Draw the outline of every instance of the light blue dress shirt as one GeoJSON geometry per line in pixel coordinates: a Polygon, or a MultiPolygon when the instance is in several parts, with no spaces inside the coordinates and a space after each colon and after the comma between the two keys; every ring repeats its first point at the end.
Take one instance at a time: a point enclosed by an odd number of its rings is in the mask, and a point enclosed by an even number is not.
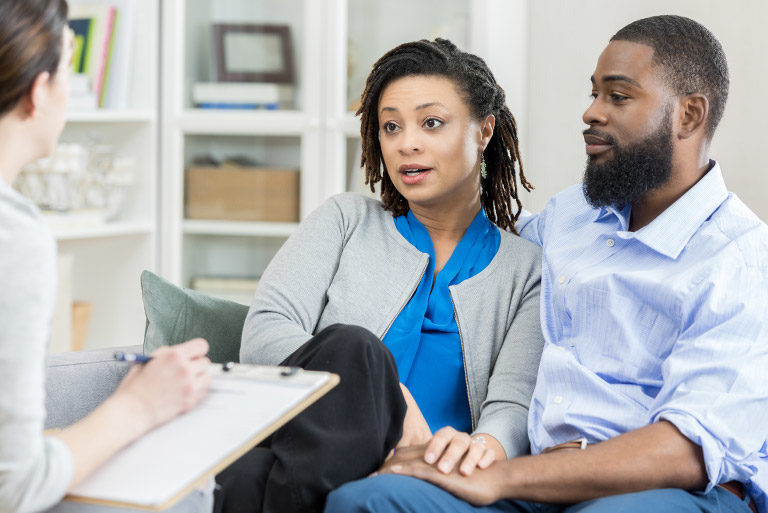
{"type": "Polygon", "coordinates": [[[762,513],[768,511],[766,494],[768,482],[768,228],[736,196],[728,192],[717,164],[694,186],[650,224],[635,232],[628,231],[630,207],[595,209],[587,203],[579,184],[555,196],[540,214],[519,221],[522,236],[542,246],[542,326],[546,341],[529,415],[529,433],[533,452],[583,436],[596,443],[665,418],[687,437],[702,447],[711,487],[734,479],[744,483],[762,513]]]}
{"type": "Polygon", "coordinates": [[[394,218],[395,225],[403,237],[419,250],[429,255],[429,263],[415,292],[386,333],[383,342],[391,351],[398,368],[400,380],[409,390],[433,432],[445,426],[451,426],[459,431],[472,432],[472,422],[464,363],[463,347],[455,315],[449,287],[474,276],[487,267],[498,251],[501,237],[497,227],[488,220],[481,208],[440,272],[435,274],[435,251],[429,232],[410,211],[405,215],[394,218]]]}

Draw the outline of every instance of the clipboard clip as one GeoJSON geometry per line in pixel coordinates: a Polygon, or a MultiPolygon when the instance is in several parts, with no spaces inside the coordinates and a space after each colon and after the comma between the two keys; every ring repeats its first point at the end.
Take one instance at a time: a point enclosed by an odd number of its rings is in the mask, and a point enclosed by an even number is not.
{"type": "MultiPolygon", "coordinates": [[[[253,369],[246,366],[247,368],[238,370],[237,363],[229,361],[231,362],[221,363],[221,369],[222,373],[227,374],[231,373],[238,374],[246,373],[246,374],[255,372],[261,374],[265,370],[258,370],[258,366],[253,369]]],[[[281,377],[290,377],[298,374],[302,371],[302,367],[293,366],[288,367],[279,367],[278,375],[281,377]]],[[[275,371],[271,371],[266,374],[268,375],[275,371]]]]}

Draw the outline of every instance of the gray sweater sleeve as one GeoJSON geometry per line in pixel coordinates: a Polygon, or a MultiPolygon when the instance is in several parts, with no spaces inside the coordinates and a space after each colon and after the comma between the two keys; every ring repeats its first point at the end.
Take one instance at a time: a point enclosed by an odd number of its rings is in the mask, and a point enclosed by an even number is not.
{"type": "Polygon", "coordinates": [[[0,513],[40,511],[58,502],[66,492],[72,477],[72,457],[66,445],[58,439],[44,437],[44,362],[50,327],[56,279],[55,264],[55,247],[33,205],[0,183],[0,513]]]}
{"type": "Polygon", "coordinates": [[[536,380],[539,363],[544,343],[540,322],[540,268],[538,256],[535,264],[531,266],[523,287],[522,298],[514,312],[511,324],[505,335],[503,345],[496,360],[488,385],[488,392],[481,408],[480,419],[474,432],[487,433],[495,437],[503,447],[508,458],[524,455],[530,452],[527,426],[529,407],[536,380]]]}
{"type": "Polygon", "coordinates": [[[244,325],[240,353],[241,362],[275,365],[280,363],[312,337],[327,301],[327,292],[338,267],[344,245],[344,220],[337,196],[328,200],[305,219],[274,257],[261,278],[244,325]]]}

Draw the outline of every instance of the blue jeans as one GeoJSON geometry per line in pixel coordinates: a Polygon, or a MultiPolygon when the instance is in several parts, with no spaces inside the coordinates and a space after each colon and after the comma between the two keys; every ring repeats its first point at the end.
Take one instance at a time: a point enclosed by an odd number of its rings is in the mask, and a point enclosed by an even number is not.
{"type": "Polygon", "coordinates": [[[618,513],[694,513],[751,513],[747,503],[729,492],[718,487],[706,494],[692,493],[677,489],[663,489],[606,497],[568,506],[543,504],[520,501],[504,500],[484,507],[475,507],[431,484],[414,478],[396,475],[381,475],[346,484],[330,494],[326,504],[325,513],[618,513]]]}

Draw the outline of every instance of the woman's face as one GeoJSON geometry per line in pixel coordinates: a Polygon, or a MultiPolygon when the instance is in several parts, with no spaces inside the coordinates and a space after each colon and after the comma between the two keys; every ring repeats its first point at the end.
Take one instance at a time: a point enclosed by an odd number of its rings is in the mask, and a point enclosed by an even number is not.
{"type": "Polygon", "coordinates": [[[468,106],[461,97],[455,83],[447,77],[431,76],[406,76],[391,82],[380,94],[378,109],[380,147],[389,177],[398,191],[405,197],[411,207],[449,207],[479,200],[480,189],[479,172],[479,161],[481,153],[490,138],[483,130],[488,121],[478,122],[472,117],[468,106]]]}
{"type": "Polygon", "coordinates": [[[43,155],[49,155],[54,150],[66,122],[66,115],[69,93],[69,85],[70,69],[73,52],[74,39],[71,30],[67,29],[63,30],[61,55],[57,71],[44,86],[47,90],[45,103],[41,107],[42,112],[41,121],[42,125],[41,134],[41,140],[43,155]]]}

